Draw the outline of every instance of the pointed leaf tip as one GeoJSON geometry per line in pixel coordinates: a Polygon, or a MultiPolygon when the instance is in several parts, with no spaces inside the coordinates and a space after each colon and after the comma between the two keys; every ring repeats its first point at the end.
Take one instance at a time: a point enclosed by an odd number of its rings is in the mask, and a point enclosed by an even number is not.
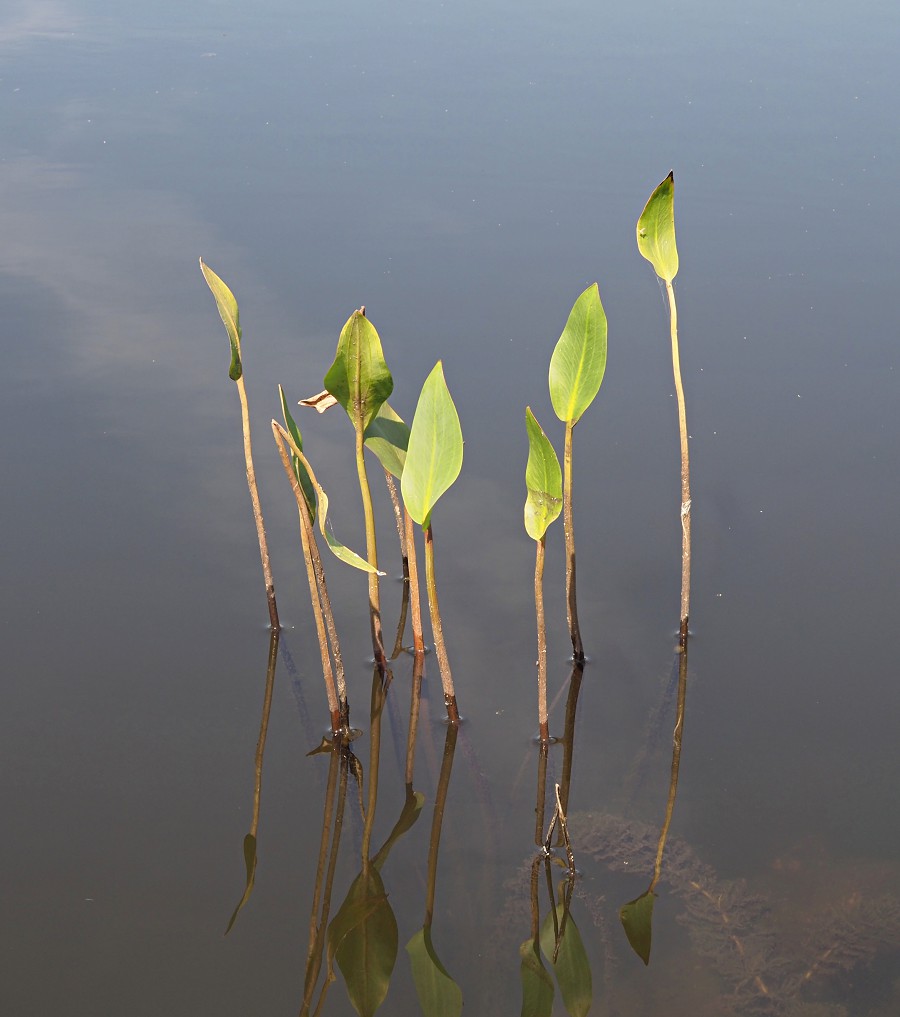
{"type": "Polygon", "coordinates": [[[561,421],[576,423],[597,395],[605,373],[607,357],[607,320],[600,297],[598,284],[593,283],[577,298],[571,310],[564,329],[553,351],[549,372],[549,389],[554,410],[561,421]]]}
{"type": "Polygon", "coordinates": [[[676,242],[674,218],[674,171],[670,171],[669,175],[658,185],[648,200],[636,226],[637,242],[639,251],[644,258],[651,262],[657,275],[665,281],[670,282],[676,277],[679,265],[676,242]]]}
{"type": "Polygon", "coordinates": [[[241,346],[242,333],[240,323],[238,304],[232,292],[224,282],[201,258],[199,262],[202,274],[213,295],[221,319],[226,329],[231,351],[231,361],[229,369],[229,377],[234,381],[238,381],[242,375],[241,346]]]}

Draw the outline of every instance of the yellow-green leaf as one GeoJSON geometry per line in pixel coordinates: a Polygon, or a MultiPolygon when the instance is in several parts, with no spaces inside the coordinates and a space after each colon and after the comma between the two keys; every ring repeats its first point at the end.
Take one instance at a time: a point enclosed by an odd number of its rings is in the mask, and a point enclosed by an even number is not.
{"type": "Polygon", "coordinates": [[[446,970],[436,954],[431,939],[431,931],[428,925],[415,934],[406,946],[419,1003],[424,1017],[458,1017],[462,1012],[463,1000],[460,988],[446,970]]]}
{"type": "MultiPolygon", "coordinates": [[[[316,497],[314,485],[306,469],[300,460],[292,450],[291,459],[293,469],[304,495],[309,513],[310,521],[314,523],[316,515],[316,497]]],[[[298,447],[302,452],[303,446],[302,435],[288,407],[287,400],[283,388],[279,384],[278,389],[285,425],[289,433],[298,447]]]]}
{"type": "Polygon", "coordinates": [[[652,939],[652,918],[655,894],[649,890],[637,898],[621,907],[619,911],[619,916],[629,942],[635,952],[643,961],[645,965],[649,965],[652,939]]]}
{"type": "Polygon", "coordinates": [[[240,324],[238,304],[232,292],[222,279],[200,259],[200,269],[214,297],[219,314],[226,329],[231,351],[231,362],[228,376],[234,381],[238,381],[242,374],[241,347],[242,332],[240,324]]]}
{"type": "Polygon", "coordinates": [[[598,285],[594,283],[583,292],[575,302],[551,358],[549,374],[549,388],[554,411],[562,421],[576,423],[596,396],[604,376],[607,358],[607,320],[600,297],[598,285]]]}
{"type": "Polygon", "coordinates": [[[677,274],[679,266],[674,223],[674,175],[671,171],[652,193],[637,223],[637,242],[639,251],[644,258],[651,262],[657,275],[665,281],[671,282],[677,274]]]}
{"type": "Polygon", "coordinates": [[[332,394],[346,411],[355,429],[364,432],[393,390],[393,379],[383,357],[382,347],[377,331],[361,310],[356,310],[350,317],[341,331],[335,358],[324,379],[325,388],[332,394]]]}
{"type": "Polygon", "coordinates": [[[535,540],[541,540],[550,524],[559,516],[563,502],[561,469],[555,450],[530,409],[526,407],[526,427],[529,444],[529,453],[526,468],[526,484],[527,494],[524,512],[524,522],[527,533],[535,540]]]}
{"type": "Polygon", "coordinates": [[[520,959],[520,973],[523,997],[521,1012],[521,1017],[551,1017],[553,1007],[554,985],[539,956],[537,940],[527,940],[519,947],[520,959]]]}
{"type": "Polygon", "coordinates": [[[365,445],[375,454],[383,468],[399,479],[402,475],[407,453],[410,429],[386,401],[363,433],[365,445]]]}
{"type": "Polygon", "coordinates": [[[553,967],[567,1013],[572,1017],[586,1017],[592,1005],[592,975],[589,960],[579,931],[570,913],[564,918],[564,904],[558,904],[556,910],[557,920],[555,925],[552,912],[546,917],[540,932],[541,949],[553,967]],[[558,952],[556,949],[555,931],[558,927],[561,935],[558,952]],[[552,961],[555,953],[556,961],[552,961]]]}

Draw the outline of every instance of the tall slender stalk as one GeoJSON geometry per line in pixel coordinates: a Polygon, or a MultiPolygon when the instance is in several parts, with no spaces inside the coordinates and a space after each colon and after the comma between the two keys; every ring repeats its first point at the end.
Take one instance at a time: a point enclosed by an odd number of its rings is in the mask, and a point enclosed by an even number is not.
{"type": "Polygon", "coordinates": [[[450,723],[457,726],[460,721],[450,665],[445,643],[435,581],[434,566],[433,533],[431,524],[425,529],[425,558],[426,584],[431,621],[436,653],[440,669],[445,705],[450,723]]]}
{"type": "Polygon", "coordinates": [[[543,579],[545,555],[545,536],[536,542],[536,557],[534,581],[538,651],[537,665],[538,669],[538,706],[540,739],[543,744],[548,744],[550,740],[547,701],[547,655],[543,587],[543,579]]]}
{"type": "Polygon", "coordinates": [[[682,537],[682,572],[680,614],[680,646],[686,647],[690,609],[691,545],[691,501],[688,432],[686,420],[685,401],[681,373],[677,326],[677,312],[673,282],[666,279],[666,287],[670,312],[670,328],[672,351],[673,371],[678,410],[681,457],[681,515],[682,537]]]}
{"type": "MultiPolygon", "coordinates": [[[[366,536],[366,555],[369,563],[373,568],[378,569],[377,545],[374,513],[364,457],[364,442],[362,429],[357,428],[355,434],[356,462],[364,513],[366,536]]],[[[387,670],[387,661],[384,649],[380,605],[379,576],[373,572],[367,573],[370,614],[370,626],[375,662],[382,671],[387,670]]]]}
{"type": "Polygon", "coordinates": [[[420,594],[417,558],[413,522],[409,512],[404,510],[404,520],[409,576],[410,604],[411,609],[414,653],[419,654],[424,654],[425,649],[422,625],[420,594]]]}
{"type": "Polygon", "coordinates": [[[585,658],[577,611],[575,546],[573,520],[572,495],[572,445],[574,421],[567,421],[565,434],[563,504],[566,562],[566,589],[567,617],[573,649],[573,659],[579,663],[584,663],[585,658]]]}

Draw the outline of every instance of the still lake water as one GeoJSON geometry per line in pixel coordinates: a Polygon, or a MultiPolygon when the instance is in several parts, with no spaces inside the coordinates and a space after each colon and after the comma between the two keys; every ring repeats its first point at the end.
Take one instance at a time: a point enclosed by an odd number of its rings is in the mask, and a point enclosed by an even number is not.
{"type": "MultiPolygon", "coordinates": [[[[570,814],[580,875],[574,913],[593,969],[595,1015],[668,1017],[762,1012],[883,1017],[900,1011],[900,367],[898,367],[896,53],[900,50],[900,8],[892,3],[637,3],[609,10],[588,2],[391,4],[11,0],[0,13],[1,582],[4,679],[0,687],[1,807],[5,822],[0,1011],[12,1015],[246,1015],[297,1013],[301,998],[327,767],[325,756],[306,758],[328,720],[296,531],[296,512],[267,433],[282,382],[292,401],[320,390],[340,328],[363,302],[379,331],[396,383],[392,404],[410,419],[418,387],[440,356],[466,435],[465,464],[435,515],[438,580],[461,711],[465,715],[443,825],[433,943],[461,987],[467,1014],[519,1013],[519,944],[529,936],[528,889],[514,882],[533,853],[536,756],[532,547],[521,525],[527,402],[561,448],[545,385],[548,360],[574,298],[597,280],[609,318],[609,367],[598,399],[575,430],[576,525],[581,620],[589,660],[578,709],[570,814]],[[663,878],[655,917],[653,959],[648,970],[628,951],[616,907],[645,890],[651,869],[636,848],[628,869],[603,860],[618,837],[634,845],[659,828],[667,789],[672,702],[657,731],[649,721],[666,689],[679,610],[678,441],[664,302],[649,266],[637,255],[633,225],[651,189],[674,167],[681,270],[677,285],[694,483],[694,594],[686,729],[668,882],[663,878]],[[233,286],[240,303],[257,461],[292,672],[279,660],[266,756],[254,895],[228,938],[221,936],[245,872],[240,850],[252,814],[253,764],[269,639],[240,446],[239,403],[227,377],[227,342],[196,264],[200,255],[233,286]],[[724,906],[704,924],[697,880],[724,906]]],[[[419,1014],[404,945],[421,925],[433,801],[444,738],[438,676],[430,657],[415,786],[427,797],[420,820],[395,846],[383,872],[401,947],[383,1014],[419,1014]]],[[[334,504],[340,536],[358,549],[363,542],[349,428],[336,414],[299,421],[334,504]]],[[[367,732],[354,746],[368,775],[369,650],[363,579],[326,562],[343,638],[354,721],[367,732]]],[[[402,807],[409,662],[398,664],[386,707],[374,844],[381,845],[402,807]]],[[[550,530],[547,581],[551,698],[567,677],[561,524],[550,530]]],[[[358,868],[362,822],[351,790],[335,884],[335,908],[358,868]]],[[[399,604],[398,563],[383,584],[388,628],[399,604]]],[[[382,555],[396,555],[386,498],[380,497],[382,555]]],[[[343,984],[333,986],[325,1014],[352,1013],[343,984]]]]}

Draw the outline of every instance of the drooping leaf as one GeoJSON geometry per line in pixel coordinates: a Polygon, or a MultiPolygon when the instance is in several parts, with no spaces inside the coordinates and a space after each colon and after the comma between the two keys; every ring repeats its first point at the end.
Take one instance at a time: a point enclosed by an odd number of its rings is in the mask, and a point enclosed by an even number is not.
{"type": "Polygon", "coordinates": [[[379,873],[370,864],[355,879],[342,905],[329,927],[328,942],[329,964],[334,957],[343,975],[351,1003],[360,1017],[371,1017],[382,1003],[387,993],[398,950],[398,927],[379,873]]]}
{"type": "MultiPolygon", "coordinates": [[[[304,495],[309,513],[310,521],[314,523],[316,514],[316,495],[314,486],[305,466],[292,450],[291,457],[293,469],[304,495]]],[[[278,388],[281,405],[286,428],[296,444],[302,452],[303,445],[301,432],[290,412],[283,388],[280,384],[278,388]]]]}
{"type": "Polygon", "coordinates": [[[396,823],[388,838],[373,858],[371,863],[380,871],[391,849],[400,837],[410,829],[418,819],[426,797],[422,793],[408,790],[404,806],[396,823]]]}
{"type": "Polygon", "coordinates": [[[636,231],[638,248],[642,256],[651,262],[657,275],[665,281],[671,282],[677,274],[679,265],[676,243],[674,217],[674,172],[670,173],[652,193],[637,223],[636,231]]]}
{"type": "Polygon", "coordinates": [[[446,970],[435,953],[431,938],[430,926],[426,926],[414,935],[405,947],[410,958],[413,978],[420,1006],[424,1017],[458,1017],[462,1012],[463,999],[461,990],[446,970]]]}
{"type": "Polygon", "coordinates": [[[655,895],[652,891],[648,890],[637,898],[619,908],[619,916],[631,947],[647,966],[649,965],[652,936],[652,918],[655,895]]]}
{"type": "Polygon", "coordinates": [[[386,401],[379,409],[378,413],[365,430],[364,435],[365,444],[377,457],[383,468],[399,479],[402,475],[406,458],[409,440],[410,429],[386,401]]]}
{"type": "Polygon", "coordinates": [[[200,269],[214,297],[219,314],[226,329],[231,351],[231,361],[229,369],[229,377],[234,381],[238,381],[242,374],[241,347],[242,332],[240,324],[238,304],[232,292],[222,279],[200,259],[200,269]]]}
{"type": "Polygon", "coordinates": [[[592,975],[589,960],[579,931],[570,913],[563,922],[564,905],[558,904],[556,909],[557,915],[557,925],[561,932],[561,937],[556,962],[552,962],[556,949],[553,913],[548,914],[542,926],[540,934],[541,949],[554,970],[566,1010],[571,1017],[586,1017],[592,1005],[592,975]]]}
{"type": "Polygon", "coordinates": [[[537,541],[542,539],[548,527],[559,515],[563,505],[562,476],[558,459],[552,445],[531,411],[527,406],[526,411],[526,427],[529,444],[529,453],[526,468],[526,484],[527,494],[524,512],[525,529],[531,538],[537,541]]]}
{"type": "Polygon", "coordinates": [[[384,575],[368,563],[368,561],[339,542],[333,532],[328,518],[329,504],[328,496],[318,481],[308,460],[292,435],[273,420],[273,425],[278,428],[282,436],[307,473],[318,497],[318,517],[319,527],[330,549],[334,555],[347,564],[366,572],[384,575]]]}
{"type": "Polygon", "coordinates": [[[463,439],[458,415],[444,378],[442,362],[438,361],[422,387],[411,429],[406,460],[401,479],[401,489],[404,503],[414,521],[426,529],[429,524],[432,509],[441,496],[458,477],[463,462],[463,439]]]}
{"type": "Polygon", "coordinates": [[[257,860],[257,845],[256,838],[249,832],[245,837],[243,843],[243,850],[246,872],[246,882],[243,894],[232,914],[225,931],[225,936],[229,933],[234,925],[240,911],[250,898],[254,885],[257,860]]]}
{"type": "Polygon", "coordinates": [[[553,1008],[554,988],[553,982],[542,961],[539,954],[537,941],[529,939],[519,947],[521,961],[520,972],[523,994],[521,1017],[551,1017],[553,1008]]]}
{"type": "Polygon", "coordinates": [[[355,429],[364,432],[393,390],[393,379],[383,357],[380,339],[376,329],[359,309],[351,315],[341,332],[334,361],[324,379],[325,388],[332,394],[346,411],[355,429]]]}
{"type": "Polygon", "coordinates": [[[598,285],[594,282],[577,298],[570,313],[565,327],[551,357],[549,376],[549,388],[554,411],[562,421],[576,423],[596,396],[604,376],[607,358],[607,319],[601,302],[598,285]]]}

